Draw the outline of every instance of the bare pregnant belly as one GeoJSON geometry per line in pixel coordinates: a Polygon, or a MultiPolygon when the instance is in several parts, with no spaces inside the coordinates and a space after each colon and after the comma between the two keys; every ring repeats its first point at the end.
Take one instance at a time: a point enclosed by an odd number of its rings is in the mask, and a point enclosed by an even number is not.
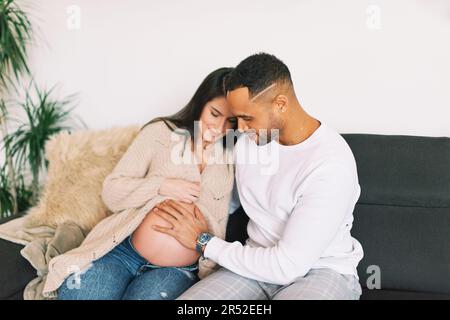
{"type": "Polygon", "coordinates": [[[194,250],[188,249],[182,245],[174,238],[166,234],[155,231],[152,227],[152,225],[159,225],[165,227],[170,227],[171,225],[157,215],[151,212],[150,211],[134,232],[131,239],[134,247],[139,253],[142,256],[152,264],[160,266],[176,266],[178,267],[192,265],[198,260],[199,254],[194,250]]]}

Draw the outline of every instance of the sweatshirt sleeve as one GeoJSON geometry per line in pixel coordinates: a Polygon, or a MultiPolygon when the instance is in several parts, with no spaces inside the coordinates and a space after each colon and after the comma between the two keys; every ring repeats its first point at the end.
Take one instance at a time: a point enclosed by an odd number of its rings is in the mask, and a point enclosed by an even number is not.
{"type": "Polygon", "coordinates": [[[216,237],[212,238],[206,246],[204,256],[218,263],[233,272],[245,277],[261,281],[282,285],[288,284],[296,278],[306,275],[314,264],[321,256],[333,240],[342,224],[348,212],[356,202],[357,179],[352,171],[345,167],[336,165],[323,169],[313,178],[307,189],[299,198],[288,220],[284,231],[278,243],[272,247],[252,247],[236,242],[230,243],[216,237]]]}
{"type": "Polygon", "coordinates": [[[164,146],[155,143],[155,132],[154,128],[156,124],[149,124],[140,131],[116,165],[112,172],[105,178],[101,196],[106,206],[114,213],[131,208],[137,208],[142,206],[158,194],[159,188],[164,179],[164,176],[146,176],[151,162],[157,151],[156,147],[162,148],[164,146]]]}

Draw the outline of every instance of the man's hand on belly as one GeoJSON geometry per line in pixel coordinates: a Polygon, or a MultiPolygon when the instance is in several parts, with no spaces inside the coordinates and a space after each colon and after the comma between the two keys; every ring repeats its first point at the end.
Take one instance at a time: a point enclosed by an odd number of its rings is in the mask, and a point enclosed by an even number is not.
{"type": "Polygon", "coordinates": [[[171,224],[172,228],[153,225],[153,229],[160,232],[165,233],[172,236],[188,249],[195,250],[198,236],[203,232],[209,232],[206,220],[196,205],[187,205],[191,207],[186,207],[186,204],[181,204],[173,200],[167,200],[157,205],[153,212],[171,224]]]}

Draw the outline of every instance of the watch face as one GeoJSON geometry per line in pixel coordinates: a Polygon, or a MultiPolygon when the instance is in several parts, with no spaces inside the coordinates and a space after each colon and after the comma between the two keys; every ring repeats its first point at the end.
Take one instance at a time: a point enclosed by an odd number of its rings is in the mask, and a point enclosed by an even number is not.
{"type": "Polygon", "coordinates": [[[200,238],[200,242],[204,243],[204,242],[209,240],[211,237],[209,234],[205,233],[201,234],[200,238]]]}

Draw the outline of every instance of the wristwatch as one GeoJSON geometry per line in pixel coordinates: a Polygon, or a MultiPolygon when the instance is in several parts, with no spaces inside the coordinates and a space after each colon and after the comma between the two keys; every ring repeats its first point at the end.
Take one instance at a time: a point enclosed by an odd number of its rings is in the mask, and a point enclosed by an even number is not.
{"type": "Polygon", "coordinates": [[[205,233],[202,233],[198,236],[196,244],[196,251],[200,253],[202,256],[203,259],[204,257],[203,252],[203,248],[212,238],[214,236],[208,233],[204,232],[205,233]]]}

